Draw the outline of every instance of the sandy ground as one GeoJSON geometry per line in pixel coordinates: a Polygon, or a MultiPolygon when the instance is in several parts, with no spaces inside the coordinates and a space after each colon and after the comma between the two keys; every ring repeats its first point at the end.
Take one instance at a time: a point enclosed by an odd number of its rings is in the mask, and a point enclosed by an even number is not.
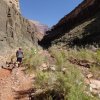
{"type": "MultiPolygon", "coordinates": [[[[32,79],[21,70],[24,68],[14,68],[12,71],[12,72],[9,70],[4,69],[0,69],[0,100],[17,100],[15,99],[16,95],[16,91],[28,90],[28,89],[32,88],[32,79]]],[[[27,98],[25,97],[24,99],[24,97],[21,99],[16,99],[19,100],[28,100],[28,96],[27,98]]]]}

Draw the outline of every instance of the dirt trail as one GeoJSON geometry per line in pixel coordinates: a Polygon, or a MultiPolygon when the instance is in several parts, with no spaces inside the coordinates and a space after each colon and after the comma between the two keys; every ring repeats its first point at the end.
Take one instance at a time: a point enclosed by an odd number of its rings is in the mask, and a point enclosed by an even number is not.
{"type": "Polygon", "coordinates": [[[17,91],[23,91],[21,90],[26,91],[32,88],[32,81],[31,77],[30,77],[27,75],[22,71],[24,69],[22,68],[14,68],[12,71],[12,72],[9,70],[4,69],[0,69],[0,100],[29,100],[28,97],[29,96],[24,97],[20,99],[14,99],[18,97],[18,95],[16,95],[17,91]]]}
{"type": "MultiPolygon", "coordinates": [[[[0,65],[0,100],[29,100],[29,96],[27,95],[26,95],[22,97],[18,97],[21,95],[18,95],[18,92],[23,91],[27,91],[33,88],[33,84],[34,80],[33,78],[36,76],[34,74],[30,75],[31,76],[25,74],[23,70],[24,69],[26,68],[23,67],[15,68],[12,70],[5,69],[1,68],[1,66],[5,67],[6,66],[5,62],[8,61],[12,60],[11,59],[11,56],[15,53],[11,53],[13,54],[9,56],[9,55],[4,56],[0,56],[0,62],[1,60],[0,65]],[[19,99],[16,99],[17,98],[19,99]]],[[[43,53],[48,56],[50,56],[48,52],[44,51],[43,53]]]]}

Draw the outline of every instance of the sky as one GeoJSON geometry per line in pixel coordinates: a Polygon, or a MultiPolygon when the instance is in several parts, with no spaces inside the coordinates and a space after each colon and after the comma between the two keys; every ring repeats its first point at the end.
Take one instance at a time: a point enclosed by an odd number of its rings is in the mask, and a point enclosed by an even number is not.
{"type": "Polygon", "coordinates": [[[26,18],[31,20],[35,20],[40,22],[40,23],[48,25],[50,27],[58,23],[58,21],[70,12],[78,5],[84,0],[20,0],[20,6],[22,15],[26,18]]]}

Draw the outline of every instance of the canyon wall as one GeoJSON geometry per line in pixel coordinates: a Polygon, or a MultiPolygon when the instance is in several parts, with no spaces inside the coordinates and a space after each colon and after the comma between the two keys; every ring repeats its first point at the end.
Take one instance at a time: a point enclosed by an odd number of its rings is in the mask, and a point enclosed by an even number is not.
{"type": "MultiPolygon", "coordinates": [[[[99,32],[100,34],[100,28],[99,30],[100,22],[99,24],[100,20],[99,19],[100,15],[99,17],[100,13],[99,15],[100,9],[100,0],[85,0],[71,12],[67,15],[62,18],[58,23],[51,28],[52,29],[46,32],[47,33],[42,40],[43,41],[39,41],[39,44],[42,45],[47,46],[51,45],[51,42],[55,43],[60,42],[66,42],[66,44],[74,44],[72,43],[73,41],[78,43],[79,42],[81,43],[82,41],[76,41],[78,40],[82,37],[86,36],[87,35],[91,37],[93,37],[88,34],[92,34],[93,36],[94,38],[94,36],[99,37],[95,35],[98,35],[96,34],[100,35],[99,32]],[[83,23],[83,27],[82,25],[83,23]],[[89,31],[88,29],[89,27],[89,31]]],[[[91,42],[95,42],[91,40],[93,39],[93,40],[95,39],[91,38],[90,38],[91,42]]],[[[88,37],[86,40],[88,41],[88,37]]],[[[100,40],[99,38],[98,40],[100,40]]],[[[84,40],[85,42],[85,39],[84,40]]]]}
{"type": "Polygon", "coordinates": [[[0,0],[0,52],[3,53],[4,51],[8,51],[14,48],[23,47],[23,46],[30,47],[34,45],[37,41],[37,39],[36,34],[39,33],[39,32],[36,27],[36,25],[32,22],[28,20],[21,16],[20,10],[18,9],[20,9],[18,0],[0,0]]]}
{"type": "Polygon", "coordinates": [[[20,12],[19,0],[4,0],[7,4],[7,5],[11,7],[13,6],[17,9],[16,10],[20,12]]]}

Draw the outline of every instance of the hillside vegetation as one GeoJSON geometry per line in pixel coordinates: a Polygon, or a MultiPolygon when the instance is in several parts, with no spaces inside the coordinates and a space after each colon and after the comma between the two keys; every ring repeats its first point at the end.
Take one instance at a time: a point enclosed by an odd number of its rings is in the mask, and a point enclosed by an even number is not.
{"type": "Polygon", "coordinates": [[[99,80],[100,76],[100,71],[99,73],[100,67],[99,68],[100,58],[100,50],[99,48],[96,50],[95,51],[91,49],[85,48],[73,48],[65,49],[58,46],[54,46],[50,48],[49,48],[48,52],[43,50],[39,48],[38,49],[34,48],[27,52],[27,54],[24,59],[24,66],[28,67],[27,68],[26,73],[35,73],[36,76],[34,85],[37,91],[32,97],[33,99],[31,100],[34,100],[34,98],[37,100],[41,100],[41,97],[43,98],[42,100],[99,100],[100,92],[100,88],[96,90],[99,91],[95,93],[95,91],[94,87],[91,91],[91,85],[92,83],[86,81],[93,80],[99,80]],[[92,77],[88,77],[88,76],[92,74],[92,77]]]}

